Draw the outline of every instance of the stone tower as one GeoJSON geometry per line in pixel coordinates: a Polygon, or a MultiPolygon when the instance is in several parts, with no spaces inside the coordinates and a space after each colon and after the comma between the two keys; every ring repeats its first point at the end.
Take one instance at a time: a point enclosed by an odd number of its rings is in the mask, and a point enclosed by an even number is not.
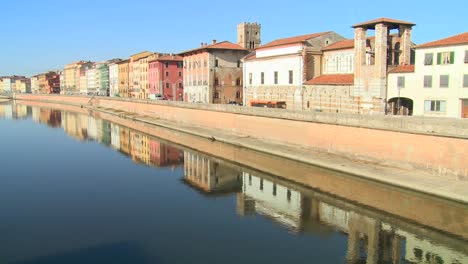
{"type": "Polygon", "coordinates": [[[412,27],[416,24],[409,22],[386,18],[382,18],[354,25],[354,43],[355,59],[354,82],[353,95],[359,99],[360,105],[359,113],[384,113],[385,109],[387,76],[389,70],[400,65],[407,65],[411,63],[411,33],[412,27]],[[366,35],[368,30],[374,30],[375,34],[373,38],[366,35]],[[396,30],[397,34],[391,34],[390,30],[396,30]]]}
{"type": "Polygon", "coordinates": [[[261,25],[256,23],[253,23],[243,22],[237,25],[237,44],[249,50],[253,50],[259,46],[260,46],[261,42],[261,25]]]}

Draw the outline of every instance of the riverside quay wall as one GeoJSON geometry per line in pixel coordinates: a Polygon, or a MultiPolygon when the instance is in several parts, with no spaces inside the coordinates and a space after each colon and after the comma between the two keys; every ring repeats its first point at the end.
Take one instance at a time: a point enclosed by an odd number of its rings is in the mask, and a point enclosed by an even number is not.
{"type": "Polygon", "coordinates": [[[151,101],[119,98],[66,96],[58,95],[35,95],[21,94],[14,97],[18,100],[52,102],[96,109],[111,109],[155,118],[180,124],[212,129],[212,135],[215,139],[218,133],[227,133],[243,137],[253,138],[263,141],[312,149],[360,160],[377,162],[409,169],[413,168],[429,170],[434,174],[446,177],[454,177],[465,182],[468,178],[468,120],[435,118],[323,113],[316,113],[276,109],[219,105],[200,104],[166,101],[151,101]]]}

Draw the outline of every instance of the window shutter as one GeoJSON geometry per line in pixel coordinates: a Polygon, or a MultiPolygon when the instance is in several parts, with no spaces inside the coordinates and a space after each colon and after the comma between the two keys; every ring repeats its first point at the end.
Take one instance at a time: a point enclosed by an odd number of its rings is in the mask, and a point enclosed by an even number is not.
{"type": "Polygon", "coordinates": [[[451,52],[450,53],[450,64],[454,64],[454,51],[453,51],[451,52]]]}
{"type": "Polygon", "coordinates": [[[441,53],[437,53],[437,64],[440,65],[441,63],[441,53]]]}

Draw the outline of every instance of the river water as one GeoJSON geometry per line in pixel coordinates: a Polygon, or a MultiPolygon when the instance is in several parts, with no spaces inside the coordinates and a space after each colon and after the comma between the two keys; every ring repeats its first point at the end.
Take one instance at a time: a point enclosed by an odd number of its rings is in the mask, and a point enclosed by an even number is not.
{"type": "Polygon", "coordinates": [[[255,263],[468,263],[468,209],[463,205],[387,186],[375,186],[360,180],[272,157],[268,157],[182,134],[120,120],[109,121],[95,113],[88,113],[82,109],[59,109],[55,106],[9,102],[0,105],[0,263],[255,263]],[[313,181],[300,177],[309,173],[316,175],[313,181]],[[267,159],[275,161],[266,166],[267,159]]]}

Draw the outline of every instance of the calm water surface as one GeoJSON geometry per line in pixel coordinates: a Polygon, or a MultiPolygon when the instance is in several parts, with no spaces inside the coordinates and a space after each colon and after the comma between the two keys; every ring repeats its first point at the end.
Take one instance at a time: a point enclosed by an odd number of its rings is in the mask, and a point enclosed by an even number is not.
{"type": "Polygon", "coordinates": [[[270,175],[227,162],[190,148],[175,145],[135,130],[87,115],[59,110],[9,103],[0,106],[0,263],[239,263],[468,263],[466,239],[402,220],[385,222],[381,219],[394,219],[385,213],[339,199],[340,193],[328,194],[270,175]]]}

